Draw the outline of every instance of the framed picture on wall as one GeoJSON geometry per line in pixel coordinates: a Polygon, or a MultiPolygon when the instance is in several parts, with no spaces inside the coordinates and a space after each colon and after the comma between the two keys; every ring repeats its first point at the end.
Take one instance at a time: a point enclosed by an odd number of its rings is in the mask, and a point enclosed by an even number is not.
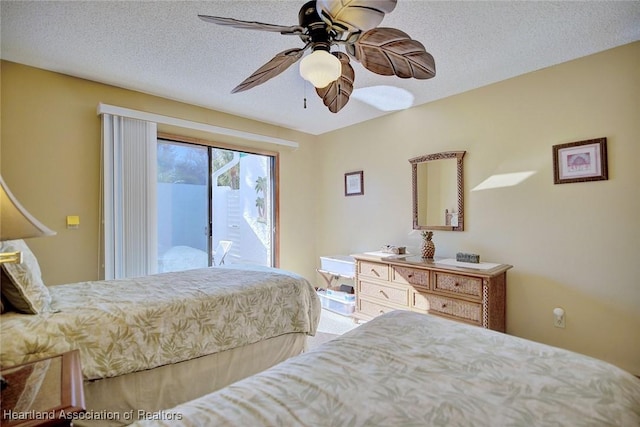
{"type": "Polygon", "coordinates": [[[363,171],[358,171],[354,172],[345,173],[345,196],[364,195],[363,171]]]}
{"type": "Polygon", "coordinates": [[[563,144],[553,146],[554,178],[554,184],[594,181],[608,179],[607,152],[606,138],[593,139],[563,144]]]}

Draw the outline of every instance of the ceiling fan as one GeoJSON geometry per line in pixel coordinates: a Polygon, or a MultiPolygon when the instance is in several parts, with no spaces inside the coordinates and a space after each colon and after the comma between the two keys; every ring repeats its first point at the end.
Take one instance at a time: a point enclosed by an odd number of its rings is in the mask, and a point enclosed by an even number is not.
{"type": "Polygon", "coordinates": [[[206,15],[197,15],[204,21],[235,28],[277,32],[283,35],[299,36],[304,44],[303,48],[293,48],[280,52],[231,91],[235,93],[247,90],[265,82],[281,73],[302,58],[300,65],[300,74],[314,85],[317,93],[331,112],[336,113],[346,105],[353,90],[355,75],[350,59],[360,62],[363,67],[376,74],[404,78],[428,79],[435,76],[435,61],[421,43],[400,30],[393,28],[378,27],[385,15],[395,8],[398,0],[313,0],[304,4],[299,12],[299,25],[285,26],[206,15]],[[330,52],[333,46],[344,46],[344,52],[337,50],[330,52]],[[311,48],[312,53],[303,58],[304,52],[311,48]]]}

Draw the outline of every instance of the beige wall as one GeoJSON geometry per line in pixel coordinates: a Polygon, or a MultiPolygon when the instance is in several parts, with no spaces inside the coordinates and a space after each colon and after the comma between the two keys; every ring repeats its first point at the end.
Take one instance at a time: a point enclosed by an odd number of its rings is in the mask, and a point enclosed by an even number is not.
{"type": "Polygon", "coordinates": [[[281,267],[302,273],[313,272],[315,267],[315,247],[298,242],[314,242],[315,231],[308,224],[315,222],[314,195],[308,190],[315,184],[315,145],[309,143],[315,138],[309,135],[189,105],[8,62],[1,62],[1,119],[0,172],[14,194],[33,215],[58,233],[55,237],[27,240],[40,261],[45,283],[52,285],[99,278],[98,246],[100,148],[101,133],[97,107],[100,102],[234,129],[238,129],[299,142],[300,148],[296,149],[275,145],[243,141],[229,137],[211,135],[159,125],[159,130],[186,136],[280,152],[281,267]],[[66,215],[80,215],[81,224],[78,230],[65,229],[66,215]]]}
{"type": "Polygon", "coordinates": [[[434,232],[436,256],[453,257],[459,251],[479,253],[482,260],[514,265],[508,273],[507,333],[585,353],[614,363],[640,376],[640,202],[640,72],[640,43],[635,43],[381,118],[321,136],[323,164],[319,200],[320,217],[318,247],[320,255],[341,254],[377,249],[384,244],[406,245],[416,253],[420,237],[411,231],[410,157],[450,150],[465,150],[465,232],[434,232]],[[553,185],[552,145],[600,137],[608,139],[609,181],[553,185]],[[492,175],[526,171],[535,173],[517,186],[478,191],[471,190],[492,175]],[[343,197],[343,173],[363,169],[365,196],[343,197]],[[566,329],[553,328],[553,307],[566,309],[566,329]]]}
{"type": "Polygon", "coordinates": [[[98,218],[99,121],[94,110],[100,102],[296,140],[302,144],[299,150],[281,149],[281,265],[319,282],[314,272],[319,255],[344,254],[377,249],[384,244],[403,244],[416,251],[420,238],[411,229],[410,158],[440,151],[465,150],[465,232],[435,232],[436,255],[450,257],[459,251],[478,252],[482,260],[512,264],[508,277],[507,333],[582,352],[612,362],[640,376],[640,263],[635,259],[639,253],[640,169],[635,165],[640,155],[640,43],[637,43],[543,70],[318,137],[314,137],[183,104],[5,62],[2,66],[1,172],[16,195],[35,216],[60,233],[55,237],[28,241],[41,261],[46,283],[93,279],[97,276],[98,218]],[[606,136],[609,144],[609,180],[589,183],[553,185],[552,145],[606,136]],[[493,174],[527,171],[535,173],[517,186],[478,191],[471,189],[493,174]],[[364,170],[365,196],[344,197],[344,172],[364,170]],[[557,306],[567,310],[566,329],[553,328],[552,309],[557,306]],[[78,231],[64,229],[65,215],[80,214],[83,223],[78,231]]]}

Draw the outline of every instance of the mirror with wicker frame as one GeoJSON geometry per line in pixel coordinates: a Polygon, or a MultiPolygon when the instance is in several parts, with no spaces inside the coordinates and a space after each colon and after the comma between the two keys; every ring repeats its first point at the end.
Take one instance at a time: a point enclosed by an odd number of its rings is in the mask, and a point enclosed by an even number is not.
{"type": "Polygon", "coordinates": [[[409,160],[412,167],[413,230],[433,230],[464,231],[463,163],[465,151],[450,151],[416,157],[409,160]]]}

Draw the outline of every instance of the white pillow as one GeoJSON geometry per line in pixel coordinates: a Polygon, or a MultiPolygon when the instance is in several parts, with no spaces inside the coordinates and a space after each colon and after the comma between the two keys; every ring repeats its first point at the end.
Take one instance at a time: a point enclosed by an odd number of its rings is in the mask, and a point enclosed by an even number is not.
{"type": "Polygon", "coordinates": [[[2,268],[6,274],[6,279],[4,276],[0,286],[2,294],[17,311],[30,314],[39,314],[50,310],[51,296],[41,277],[41,271],[37,259],[23,240],[14,240],[10,241],[5,241],[0,243],[0,252],[14,252],[18,251],[22,252],[23,262],[18,264],[14,263],[3,263],[2,268]]]}

